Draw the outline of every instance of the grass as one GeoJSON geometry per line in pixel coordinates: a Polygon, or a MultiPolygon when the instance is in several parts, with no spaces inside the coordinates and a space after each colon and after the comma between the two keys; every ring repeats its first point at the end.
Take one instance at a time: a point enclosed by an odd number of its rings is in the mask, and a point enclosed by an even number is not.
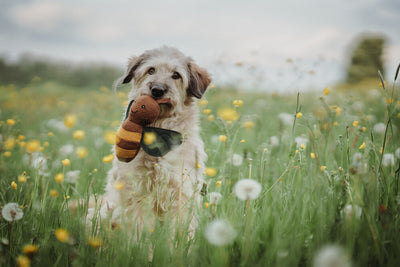
{"type": "Polygon", "coordinates": [[[121,230],[104,227],[98,231],[86,229],[83,219],[87,211],[84,205],[72,215],[69,207],[74,199],[87,199],[89,194],[102,194],[106,174],[112,165],[104,157],[110,154],[112,146],[104,136],[114,132],[119,126],[126,98],[127,87],[115,95],[106,87],[81,90],[56,83],[42,82],[37,79],[24,88],[4,84],[0,89],[1,116],[0,131],[2,138],[0,146],[0,207],[13,202],[23,207],[23,219],[12,222],[0,219],[0,262],[2,266],[24,265],[23,258],[33,266],[297,266],[310,266],[319,250],[328,245],[338,245],[356,266],[398,266],[400,262],[399,158],[387,161],[400,145],[398,130],[400,126],[399,88],[388,86],[371,91],[350,92],[327,90],[315,94],[285,95],[241,92],[223,88],[210,88],[205,97],[207,101],[200,101],[202,134],[208,156],[208,192],[220,192],[223,197],[217,205],[210,204],[207,195],[203,198],[195,240],[187,241],[184,229],[174,236],[170,236],[167,223],[145,231],[140,240],[136,240],[121,230]],[[216,246],[209,243],[204,234],[207,226],[213,219],[224,219],[232,225],[237,235],[233,242],[223,246],[216,246]],[[240,201],[232,191],[238,179],[246,179],[250,176],[261,184],[263,190],[256,200],[240,201]],[[80,170],[79,178],[76,183],[67,181],[67,173],[72,170],[80,170]],[[38,249],[34,252],[24,254],[23,246],[34,243],[38,249]],[[62,154],[60,148],[67,144],[74,145],[71,154],[62,154]],[[378,122],[388,125],[383,132],[373,128],[378,122]],[[63,129],[66,115],[76,116],[66,124],[72,127],[63,129]],[[59,172],[65,175],[65,181],[56,182],[54,178],[59,172]],[[153,262],[148,262],[149,246],[154,248],[153,262]],[[82,130],[86,136],[73,138],[75,130],[82,130]],[[39,164],[32,164],[39,155],[46,159],[39,164]],[[26,171],[27,182],[17,179],[26,171]],[[67,157],[71,164],[65,167],[61,161],[67,157]],[[76,154],[77,148],[85,148],[87,153],[76,154]],[[64,236],[56,235],[58,229],[65,229],[64,236]],[[289,120],[278,115],[284,112],[289,113],[289,120]],[[299,142],[299,136],[308,141],[299,142]]]}

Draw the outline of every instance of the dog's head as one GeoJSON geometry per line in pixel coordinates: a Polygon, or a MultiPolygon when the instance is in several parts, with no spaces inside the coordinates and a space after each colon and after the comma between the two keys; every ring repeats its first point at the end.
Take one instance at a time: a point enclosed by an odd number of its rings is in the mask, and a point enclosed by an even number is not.
{"type": "Polygon", "coordinates": [[[146,51],[141,55],[130,59],[126,73],[119,79],[117,84],[124,84],[132,82],[133,86],[129,96],[130,99],[134,99],[142,95],[150,95],[155,99],[170,98],[171,100],[167,107],[163,108],[161,116],[168,116],[169,113],[182,111],[185,105],[189,105],[193,102],[193,98],[201,98],[211,81],[210,76],[206,70],[195,64],[191,58],[186,56],[178,50],[174,48],[164,46],[160,48],[146,51]]]}

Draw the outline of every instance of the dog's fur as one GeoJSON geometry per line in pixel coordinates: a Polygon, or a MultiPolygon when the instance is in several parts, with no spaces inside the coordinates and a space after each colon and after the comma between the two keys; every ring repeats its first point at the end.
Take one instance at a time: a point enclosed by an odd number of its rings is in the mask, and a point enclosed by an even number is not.
{"type": "MultiPolygon", "coordinates": [[[[207,71],[195,64],[191,58],[184,55],[177,49],[168,46],[146,51],[141,55],[130,59],[126,73],[118,80],[116,85],[132,82],[132,88],[129,94],[129,102],[141,95],[152,95],[152,86],[160,85],[165,89],[165,93],[159,98],[171,98],[170,103],[161,105],[161,112],[159,118],[151,126],[174,130],[183,134],[184,142],[179,147],[162,157],[151,157],[142,150],[138,153],[135,159],[128,163],[121,162],[115,157],[112,168],[108,174],[105,193],[101,198],[100,216],[102,220],[108,219],[140,235],[144,227],[153,228],[156,219],[163,221],[167,215],[170,219],[170,225],[174,225],[178,218],[189,222],[189,234],[193,235],[196,224],[196,217],[194,212],[200,201],[200,192],[203,182],[204,165],[206,158],[203,142],[199,135],[198,116],[198,110],[195,99],[202,97],[211,80],[207,71]],[[148,72],[151,67],[154,71],[148,72]],[[116,184],[120,185],[117,190],[116,184]]],[[[89,220],[94,216],[94,209],[90,209],[88,216],[89,220]]]]}

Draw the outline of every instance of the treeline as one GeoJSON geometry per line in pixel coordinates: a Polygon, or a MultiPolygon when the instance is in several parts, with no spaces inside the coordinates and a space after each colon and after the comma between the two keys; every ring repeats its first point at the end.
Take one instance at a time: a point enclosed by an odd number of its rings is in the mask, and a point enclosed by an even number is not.
{"type": "Polygon", "coordinates": [[[7,60],[7,58],[0,56],[0,85],[11,84],[25,86],[34,80],[47,81],[56,81],[63,84],[76,87],[111,86],[114,80],[120,76],[123,70],[109,64],[91,63],[78,64],[65,61],[57,61],[47,58],[43,59],[30,55],[22,55],[15,61],[7,60]]]}

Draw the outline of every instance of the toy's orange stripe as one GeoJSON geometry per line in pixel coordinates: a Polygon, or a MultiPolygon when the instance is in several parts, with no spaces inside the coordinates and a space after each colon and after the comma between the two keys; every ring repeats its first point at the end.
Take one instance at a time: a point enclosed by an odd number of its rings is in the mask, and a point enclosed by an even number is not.
{"type": "Polygon", "coordinates": [[[128,150],[121,148],[117,146],[116,149],[116,153],[117,157],[124,158],[130,158],[134,157],[137,153],[138,150],[128,150]]]}
{"type": "Polygon", "coordinates": [[[116,134],[119,139],[123,139],[127,141],[138,142],[140,142],[142,135],[141,133],[133,132],[126,131],[126,130],[121,127],[120,127],[116,134]]]}

